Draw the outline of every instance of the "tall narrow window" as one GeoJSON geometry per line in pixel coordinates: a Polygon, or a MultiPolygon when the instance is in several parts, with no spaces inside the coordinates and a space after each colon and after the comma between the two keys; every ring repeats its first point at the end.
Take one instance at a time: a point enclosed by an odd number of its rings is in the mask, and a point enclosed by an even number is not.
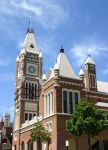
{"type": "Polygon", "coordinates": [[[17,150],[17,146],[15,144],[14,149],[15,150],[17,150]]]}
{"type": "Polygon", "coordinates": [[[30,112],[29,114],[29,120],[33,119],[32,118],[32,114],[30,112]]]}
{"type": "Polygon", "coordinates": [[[35,83],[35,101],[36,99],[37,94],[36,96],[37,93],[37,85],[35,83]]]}
{"type": "Polygon", "coordinates": [[[46,107],[47,110],[47,117],[49,114],[49,93],[47,96],[47,102],[46,100],[47,108],[46,107]]]}
{"type": "Polygon", "coordinates": [[[50,92],[48,95],[48,114],[50,114],[50,92]]]}
{"type": "Polygon", "coordinates": [[[45,116],[51,115],[53,112],[53,93],[51,92],[45,95],[44,104],[44,108],[45,116]]]}
{"type": "Polygon", "coordinates": [[[67,113],[67,91],[63,91],[63,107],[64,113],[67,113]]]}
{"type": "Polygon", "coordinates": [[[50,93],[50,114],[52,114],[53,110],[53,93],[50,93]]]}
{"type": "Polygon", "coordinates": [[[79,103],[78,102],[79,96],[77,92],[74,93],[75,105],[79,103]]]}
{"type": "Polygon", "coordinates": [[[34,83],[32,83],[32,99],[34,99],[34,83]]]}
{"type": "Polygon", "coordinates": [[[48,100],[48,96],[46,95],[45,99],[46,97],[46,116],[48,116],[48,104],[49,106],[48,100]]]}
{"type": "Polygon", "coordinates": [[[92,88],[96,87],[95,75],[90,75],[90,87],[94,87],[92,88]]]}
{"type": "Polygon", "coordinates": [[[29,83],[29,99],[31,99],[31,83],[29,83]]]}
{"type": "Polygon", "coordinates": [[[33,114],[33,119],[36,115],[37,114],[33,114]]]}
{"type": "Polygon", "coordinates": [[[72,92],[69,92],[69,112],[72,113],[73,111],[73,97],[72,92]]]}
{"type": "Polygon", "coordinates": [[[29,114],[25,113],[25,121],[28,120],[28,115],[29,114]]]}
{"type": "Polygon", "coordinates": [[[27,94],[28,90],[28,82],[26,82],[25,87],[25,96],[26,100],[27,98],[28,92],[27,94]]]}
{"type": "Polygon", "coordinates": [[[21,150],[24,150],[25,148],[24,142],[22,142],[21,145],[21,150]]]}
{"type": "Polygon", "coordinates": [[[62,100],[63,98],[62,103],[63,101],[63,108],[62,108],[64,113],[68,113],[71,114],[72,113],[74,108],[77,103],[78,105],[79,97],[79,92],[73,90],[73,91],[66,89],[68,90],[63,90],[62,100]]]}
{"type": "Polygon", "coordinates": [[[37,83],[37,87],[36,96],[37,101],[38,100],[39,94],[39,87],[37,83]]]}

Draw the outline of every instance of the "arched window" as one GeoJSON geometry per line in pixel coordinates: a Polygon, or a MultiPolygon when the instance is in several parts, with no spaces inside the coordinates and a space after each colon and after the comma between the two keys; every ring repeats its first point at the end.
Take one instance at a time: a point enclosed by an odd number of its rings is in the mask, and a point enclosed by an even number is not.
{"type": "Polygon", "coordinates": [[[17,150],[17,148],[15,144],[14,146],[14,150],[17,150]]]}
{"type": "Polygon", "coordinates": [[[38,141],[37,144],[37,148],[40,150],[42,150],[42,143],[38,141]]]}
{"type": "Polygon", "coordinates": [[[32,115],[33,114],[29,113],[29,121],[32,120],[32,115]]]}
{"type": "Polygon", "coordinates": [[[44,100],[45,105],[44,110],[45,108],[45,115],[47,116],[52,114],[53,112],[53,92],[49,92],[51,93],[47,93],[45,96],[45,102],[44,100]]]}
{"type": "Polygon", "coordinates": [[[23,141],[21,144],[21,150],[25,150],[25,146],[23,141]]]}
{"type": "Polygon", "coordinates": [[[28,143],[28,150],[33,150],[33,142],[30,140],[28,143]]]}

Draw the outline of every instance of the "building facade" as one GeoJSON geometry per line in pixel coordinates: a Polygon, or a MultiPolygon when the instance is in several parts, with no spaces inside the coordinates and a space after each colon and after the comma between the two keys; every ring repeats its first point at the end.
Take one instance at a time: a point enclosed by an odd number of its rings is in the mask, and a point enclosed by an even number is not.
{"type": "Polygon", "coordinates": [[[0,150],[12,150],[12,140],[13,126],[11,125],[13,125],[10,121],[10,114],[9,113],[5,113],[5,114],[0,121],[0,150]]]}
{"type": "MultiPolygon", "coordinates": [[[[77,138],[70,134],[66,129],[66,122],[69,118],[71,113],[72,113],[75,106],[82,99],[80,98],[85,98],[98,107],[104,111],[108,112],[108,83],[100,81],[97,81],[96,76],[96,65],[90,54],[85,62],[85,72],[83,72],[82,66],[80,70],[79,75],[76,75],[65,53],[63,48],[61,48],[56,61],[54,67],[49,69],[48,75],[44,74],[42,76],[42,54],[39,50],[35,37],[33,29],[29,26],[21,51],[16,60],[16,83],[15,92],[14,115],[14,119],[13,142],[13,150],[37,150],[37,143],[31,141],[30,135],[31,129],[33,129],[34,125],[37,121],[41,121],[43,125],[51,134],[50,141],[46,142],[47,143],[42,143],[42,150],[67,150],[67,148],[70,150],[87,150],[87,139],[86,135],[80,136],[82,137],[77,138]]],[[[91,139],[91,145],[95,150],[97,142],[96,139],[91,139]]],[[[107,130],[103,132],[103,136],[105,143],[108,139],[107,134],[107,130]]]]}

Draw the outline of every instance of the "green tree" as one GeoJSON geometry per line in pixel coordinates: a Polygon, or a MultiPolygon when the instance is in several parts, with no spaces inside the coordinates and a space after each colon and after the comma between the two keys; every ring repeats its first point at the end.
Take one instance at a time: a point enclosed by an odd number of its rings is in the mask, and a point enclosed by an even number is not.
{"type": "Polygon", "coordinates": [[[43,127],[41,122],[37,122],[35,125],[35,128],[31,130],[31,139],[32,141],[36,141],[38,144],[38,150],[41,150],[41,146],[40,146],[42,142],[49,141],[50,137],[50,133],[47,131],[49,130],[47,130],[43,127]]]}
{"type": "MultiPolygon", "coordinates": [[[[76,136],[81,136],[84,132],[87,136],[88,134],[88,149],[90,150],[90,136],[93,137],[99,137],[99,133],[104,130],[104,129],[108,127],[108,120],[106,120],[105,113],[102,111],[98,109],[88,102],[86,101],[88,100],[81,100],[78,105],[77,104],[72,114],[70,119],[67,122],[67,128],[70,132],[72,134],[76,136]]],[[[103,150],[102,147],[103,147],[101,144],[101,150],[103,150]]]]}

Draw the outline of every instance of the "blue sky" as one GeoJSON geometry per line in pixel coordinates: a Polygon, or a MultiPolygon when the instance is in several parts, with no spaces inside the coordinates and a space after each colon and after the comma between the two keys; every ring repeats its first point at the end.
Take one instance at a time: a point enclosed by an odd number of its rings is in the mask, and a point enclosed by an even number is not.
{"type": "Polygon", "coordinates": [[[10,112],[13,117],[14,94],[15,72],[16,58],[20,51],[22,43],[25,37],[28,24],[29,20],[30,20],[35,31],[36,38],[38,45],[41,50],[43,54],[43,70],[47,71],[49,67],[53,67],[57,56],[59,52],[60,47],[63,46],[66,54],[76,73],[78,74],[81,65],[84,64],[84,60],[86,59],[89,52],[94,59],[96,63],[97,73],[97,79],[99,80],[108,81],[108,35],[108,0],[47,0],[1,0],[0,2],[0,114],[4,115],[3,114],[8,111],[10,112]]]}

